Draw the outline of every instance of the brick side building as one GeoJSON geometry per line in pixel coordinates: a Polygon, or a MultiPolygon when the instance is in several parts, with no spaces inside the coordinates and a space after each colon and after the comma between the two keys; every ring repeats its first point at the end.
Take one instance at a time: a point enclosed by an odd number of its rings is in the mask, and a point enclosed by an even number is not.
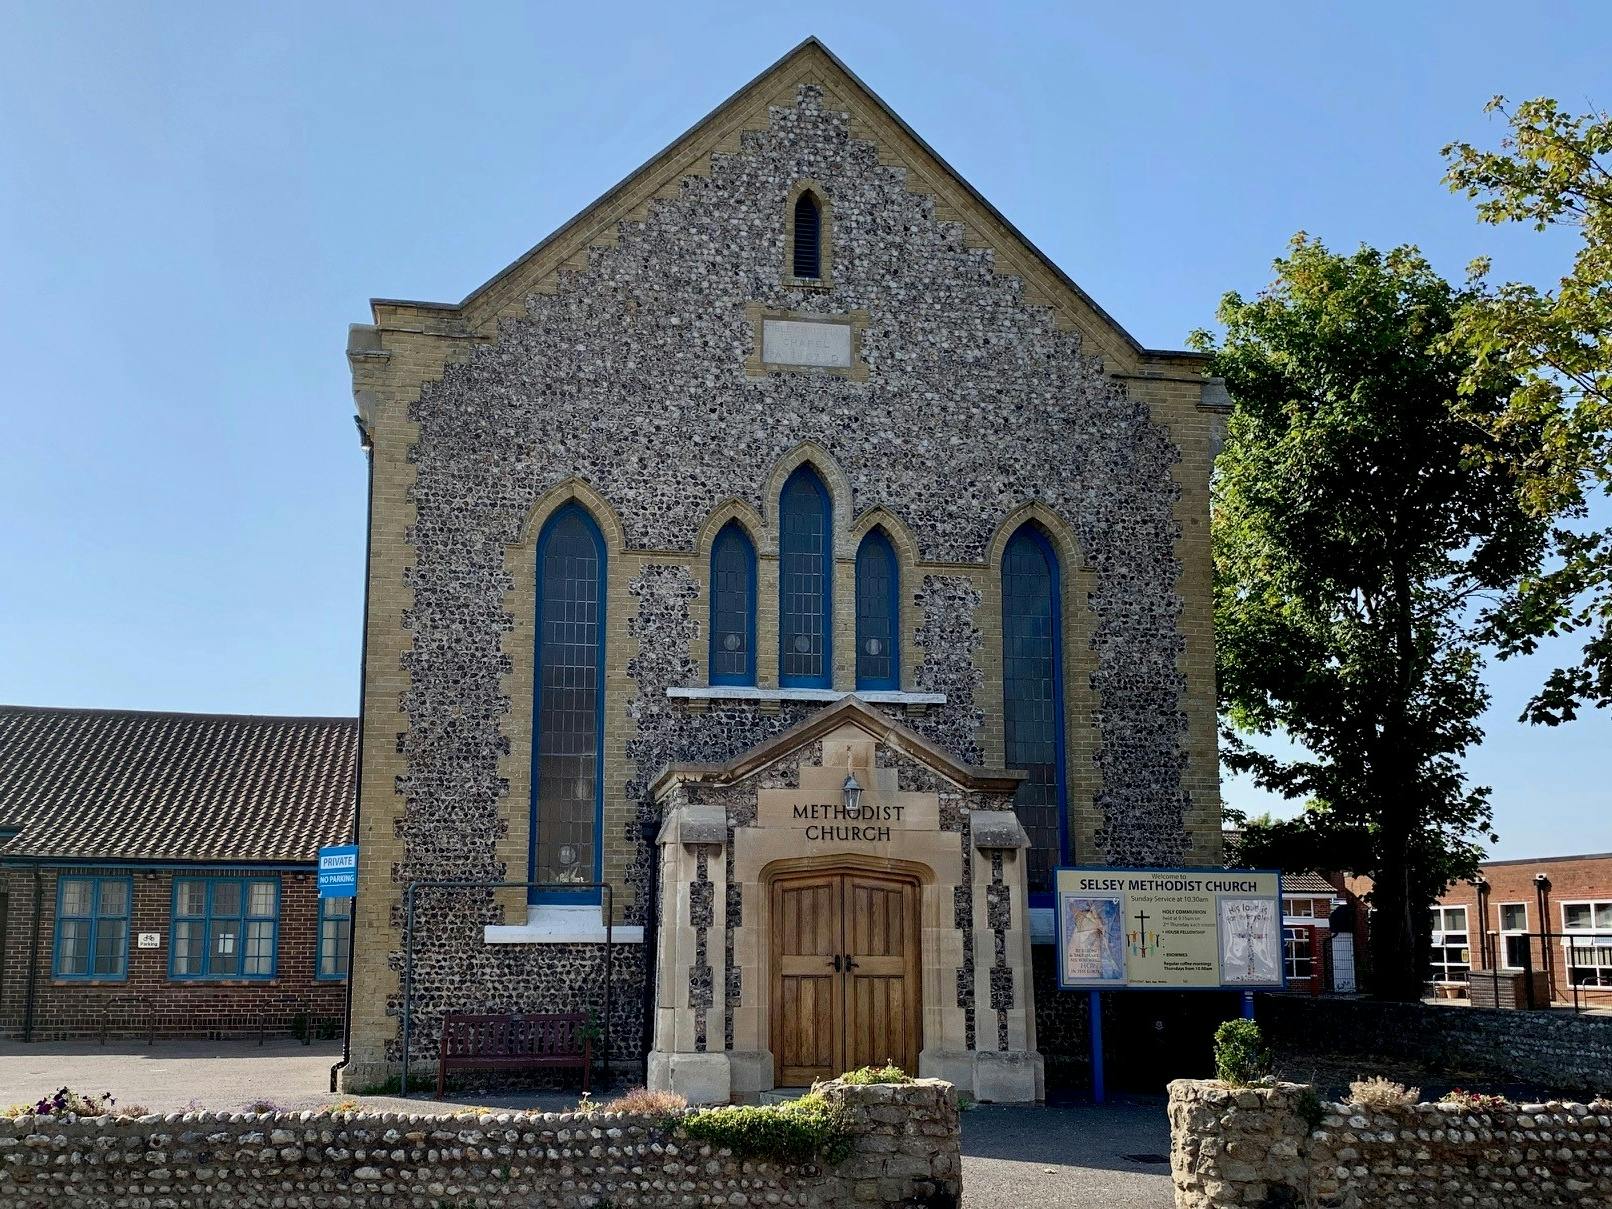
{"type": "Polygon", "coordinates": [[[1472,970],[1521,971],[1526,967],[1543,977],[1555,1002],[1573,1002],[1575,985],[1580,1003],[1612,1007],[1612,853],[1483,862],[1477,879],[1452,886],[1434,910],[1431,981],[1454,986],[1470,982],[1472,970]]]}
{"type": "Polygon", "coordinates": [[[0,706],[0,1035],[37,1040],[95,1034],[132,1037],[218,1035],[336,1029],[343,1015],[352,900],[319,900],[316,883],[317,849],[351,837],[357,729],[355,719],[229,716],[0,706]]]}
{"type": "Polygon", "coordinates": [[[377,298],[347,345],[371,484],[358,904],[349,1087],[434,1058],[444,1012],[604,1011],[607,919],[614,984],[605,1023],[618,1058],[648,1056],[649,1080],[703,1101],[747,1098],[892,1056],[987,1099],[1038,1099],[1050,1022],[1077,1019],[1087,997],[1051,1013],[1052,869],[1061,864],[1217,865],[1221,859],[1208,516],[1209,473],[1228,402],[1201,354],[1149,349],[1124,330],[814,38],[793,50],[570,222],[457,304],[377,298]]]}

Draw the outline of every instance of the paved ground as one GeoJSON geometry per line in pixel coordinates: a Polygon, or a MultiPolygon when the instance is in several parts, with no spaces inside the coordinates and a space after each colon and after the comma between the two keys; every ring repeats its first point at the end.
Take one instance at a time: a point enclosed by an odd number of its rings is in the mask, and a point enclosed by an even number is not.
{"type": "Polygon", "coordinates": [[[1168,1164],[1169,1132],[1163,1102],[1036,1108],[977,1106],[963,1114],[964,1209],[1169,1209],[1174,1203],[1168,1164]]]}
{"type": "MultiPolygon", "coordinates": [[[[1166,1209],[1173,1205],[1167,1162],[1169,1141],[1162,1101],[1094,1107],[1021,1108],[978,1106],[963,1114],[965,1209],[1166,1209]]],[[[314,1108],[344,1099],[328,1092],[329,1067],[340,1057],[340,1045],[271,1040],[260,1047],[252,1042],[163,1042],[156,1045],[57,1043],[22,1044],[0,1040],[0,1105],[38,1098],[64,1085],[92,1093],[111,1092],[121,1105],[140,1105],[152,1111],[241,1109],[264,1101],[288,1111],[314,1108]]],[[[443,1105],[428,1099],[401,1100],[393,1096],[360,1096],[365,1107],[409,1111],[482,1105],[500,1108],[535,1107],[553,1111],[574,1106],[577,1094],[557,1092],[517,1095],[471,1095],[443,1105]]]]}

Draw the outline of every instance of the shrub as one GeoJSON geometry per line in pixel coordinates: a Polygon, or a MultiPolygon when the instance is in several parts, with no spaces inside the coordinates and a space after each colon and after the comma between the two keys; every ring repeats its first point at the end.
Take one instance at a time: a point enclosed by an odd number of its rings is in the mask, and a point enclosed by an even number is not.
{"type": "Polygon", "coordinates": [[[839,1081],[849,1084],[859,1085],[882,1084],[908,1084],[913,1082],[913,1078],[892,1062],[882,1067],[865,1066],[845,1073],[839,1076],[839,1081]]]}
{"type": "Polygon", "coordinates": [[[1441,1098],[1441,1103],[1452,1103],[1465,1110],[1487,1112],[1508,1106],[1512,1103],[1505,1095],[1477,1093],[1455,1088],[1441,1098]]]}
{"type": "Polygon", "coordinates": [[[841,1162],[851,1152],[850,1132],[841,1114],[816,1092],[780,1105],[716,1107],[685,1116],[673,1124],[685,1137],[729,1150],[736,1156],[769,1159],[785,1163],[806,1163],[821,1159],[831,1165],[841,1162]]]}
{"type": "Polygon", "coordinates": [[[1412,1105],[1418,1102],[1421,1088],[1409,1088],[1380,1076],[1376,1076],[1350,1083],[1350,1102],[1370,1108],[1391,1108],[1412,1105]]]}
{"type": "Polygon", "coordinates": [[[272,1101],[265,1098],[262,1098],[249,1102],[243,1106],[243,1111],[260,1114],[273,1113],[280,1113],[286,1110],[272,1101]]]}
{"type": "Polygon", "coordinates": [[[136,1105],[130,1105],[120,1109],[111,1093],[94,1094],[78,1092],[63,1086],[55,1092],[36,1101],[13,1104],[0,1110],[0,1117],[13,1118],[24,1115],[93,1117],[100,1116],[138,1116],[146,1114],[146,1108],[136,1105]]]}
{"type": "Polygon", "coordinates": [[[652,1091],[643,1087],[634,1087],[604,1105],[603,1110],[607,1112],[638,1114],[656,1116],[675,1116],[683,1113],[687,1107],[686,1097],[671,1091],[652,1091]]]}
{"type": "Polygon", "coordinates": [[[1253,1020],[1237,1019],[1224,1022],[1217,1028],[1215,1035],[1215,1066],[1217,1078],[1231,1086],[1246,1086],[1259,1081],[1270,1074],[1273,1064],[1272,1055],[1262,1044],[1262,1035],[1258,1025],[1253,1020]]]}

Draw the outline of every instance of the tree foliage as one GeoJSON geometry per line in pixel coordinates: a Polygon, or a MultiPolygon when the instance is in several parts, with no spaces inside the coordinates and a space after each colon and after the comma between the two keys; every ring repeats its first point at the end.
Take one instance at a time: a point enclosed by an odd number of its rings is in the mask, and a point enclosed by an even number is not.
{"type": "Polygon", "coordinates": [[[1479,219],[1490,224],[1526,223],[1541,231],[1557,227],[1576,234],[1578,244],[1570,270],[1552,291],[1516,282],[1490,287],[1488,259],[1474,261],[1468,295],[1457,318],[1456,335],[1472,356],[1465,387],[1475,393],[1493,373],[1516,375],[1521,385],[1498,416],[1476,412],[1504,446],[1514,429],[1541,439],[1524,465],[1524,498],[1534,514],[1557,522],[1552,536],[1555,556],[1546,572],[1521,582],[1517,592],[1486,619],[1501,658],[1533,652],[1542,637],[1582,632],[1586,640],[1578,663],[1555,670],[1524,711],[1524,719],[1554,725],[1574,718],[1585,702],[1603,708],[1612,703],[1612,533],[1583,525],[1588,499],[1612,492],[1612,169],[1612,117],[1605,113],[1564,114],[1553,100],[1541,98],[1510,107],[1498,96],[1487,107],[1503,115],[1510,129],[1494,152],[1461,141],[1444,147],[1449,187],[1476,200],[1479,219]]]}
{"type": "Polygon", "coordinates": [[[1374,878],[1373,960],[1378,994],[1399,999],[1421,994],[1431,903],[1453,878],[1473,872],[1491,820],[1487,789],[1467,784],[1461,755],[1482,736],[1476,721],[1488,700],[1470,617],[1539,566],[1545,526],[1520,504],[1513,460],[1495,455],[1501,441],[1484,422],[1500,416],[1516,383],[1502,370],[1481,370],[1449,334],[1468,296],[1441,279],[1413,247],[1338,255],[1300,234],[1259,298],[1226,294],[1217,313],[1226,336],[1193,335],[1236,402],[1212,490],[1218,679],[1226,763],[1265,788],[1308,804],[1297,820],[1251,828],[1244,855],[1297,868],[1344,868],[1374,878]],[[1305,750],[1292,757],[1269,754],[1246,737],[1289,734],[1305,750]]]}

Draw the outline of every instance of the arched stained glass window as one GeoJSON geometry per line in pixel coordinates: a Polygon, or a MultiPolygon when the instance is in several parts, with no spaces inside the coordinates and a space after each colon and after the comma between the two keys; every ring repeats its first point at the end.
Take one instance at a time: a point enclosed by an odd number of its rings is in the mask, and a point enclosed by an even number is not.
{"type": "Polygon", "coordinates": [[[779,664],[781,686],[830,688],[832,671],[830,643],[832,551],[830,495],[813,469],[803,466],[795,470],[786,481],[780,495],[779,664]]]}
{"type": "MultiPolygon", "coordinates": [[[[537,637],[529,878],[546,883],[587,883],[599,881],[603,770],[602,766],[606,553],[600,530],[585,510],[572,502],[555,513],[544,526],[537,545],[537,637]]],[[[548,887],[529,891],[529,901],[567,901],[582,895],[548,887]]]]}
{"type": "Polygon", "coordinates": [[[1052,889],[1052,872],[1066,852],[1066,826],[1059,583],[1057,556],[1046,536],[1031,524],[1018,529],[1007,545],[1002,567],[1005,766],[1028,774],[1016,793],[1015,810],[1028,836],[1028,887],[1033,895],[1048,895],[1052,889]]]}
{"type": "Polygon", "coordinates": [[[755,648],[756,558],[753,544],[738,521],[729,521],[719,533],[712,547],[710,579],[710,626],[709,681],[715,685],[754,685],[756,678],[755,648]]]}
{"type": "Polygon", "coordinates": [[[821,236],[822,218],[821,207],[815,195],[809,190],[800,194],[795,203],[793,220],[794,227],[792,272],[794,277],[804,279],[817,279],[821,277],[821,236]]]}
{"type": "Polygon", "coordinates": [[[899,570],[892,544],[882,529],[874,528],[865,537],[858,550],[856,566],[856,684],[858,689],[892,690],[900,688],[899,653],[899,570]]]}

